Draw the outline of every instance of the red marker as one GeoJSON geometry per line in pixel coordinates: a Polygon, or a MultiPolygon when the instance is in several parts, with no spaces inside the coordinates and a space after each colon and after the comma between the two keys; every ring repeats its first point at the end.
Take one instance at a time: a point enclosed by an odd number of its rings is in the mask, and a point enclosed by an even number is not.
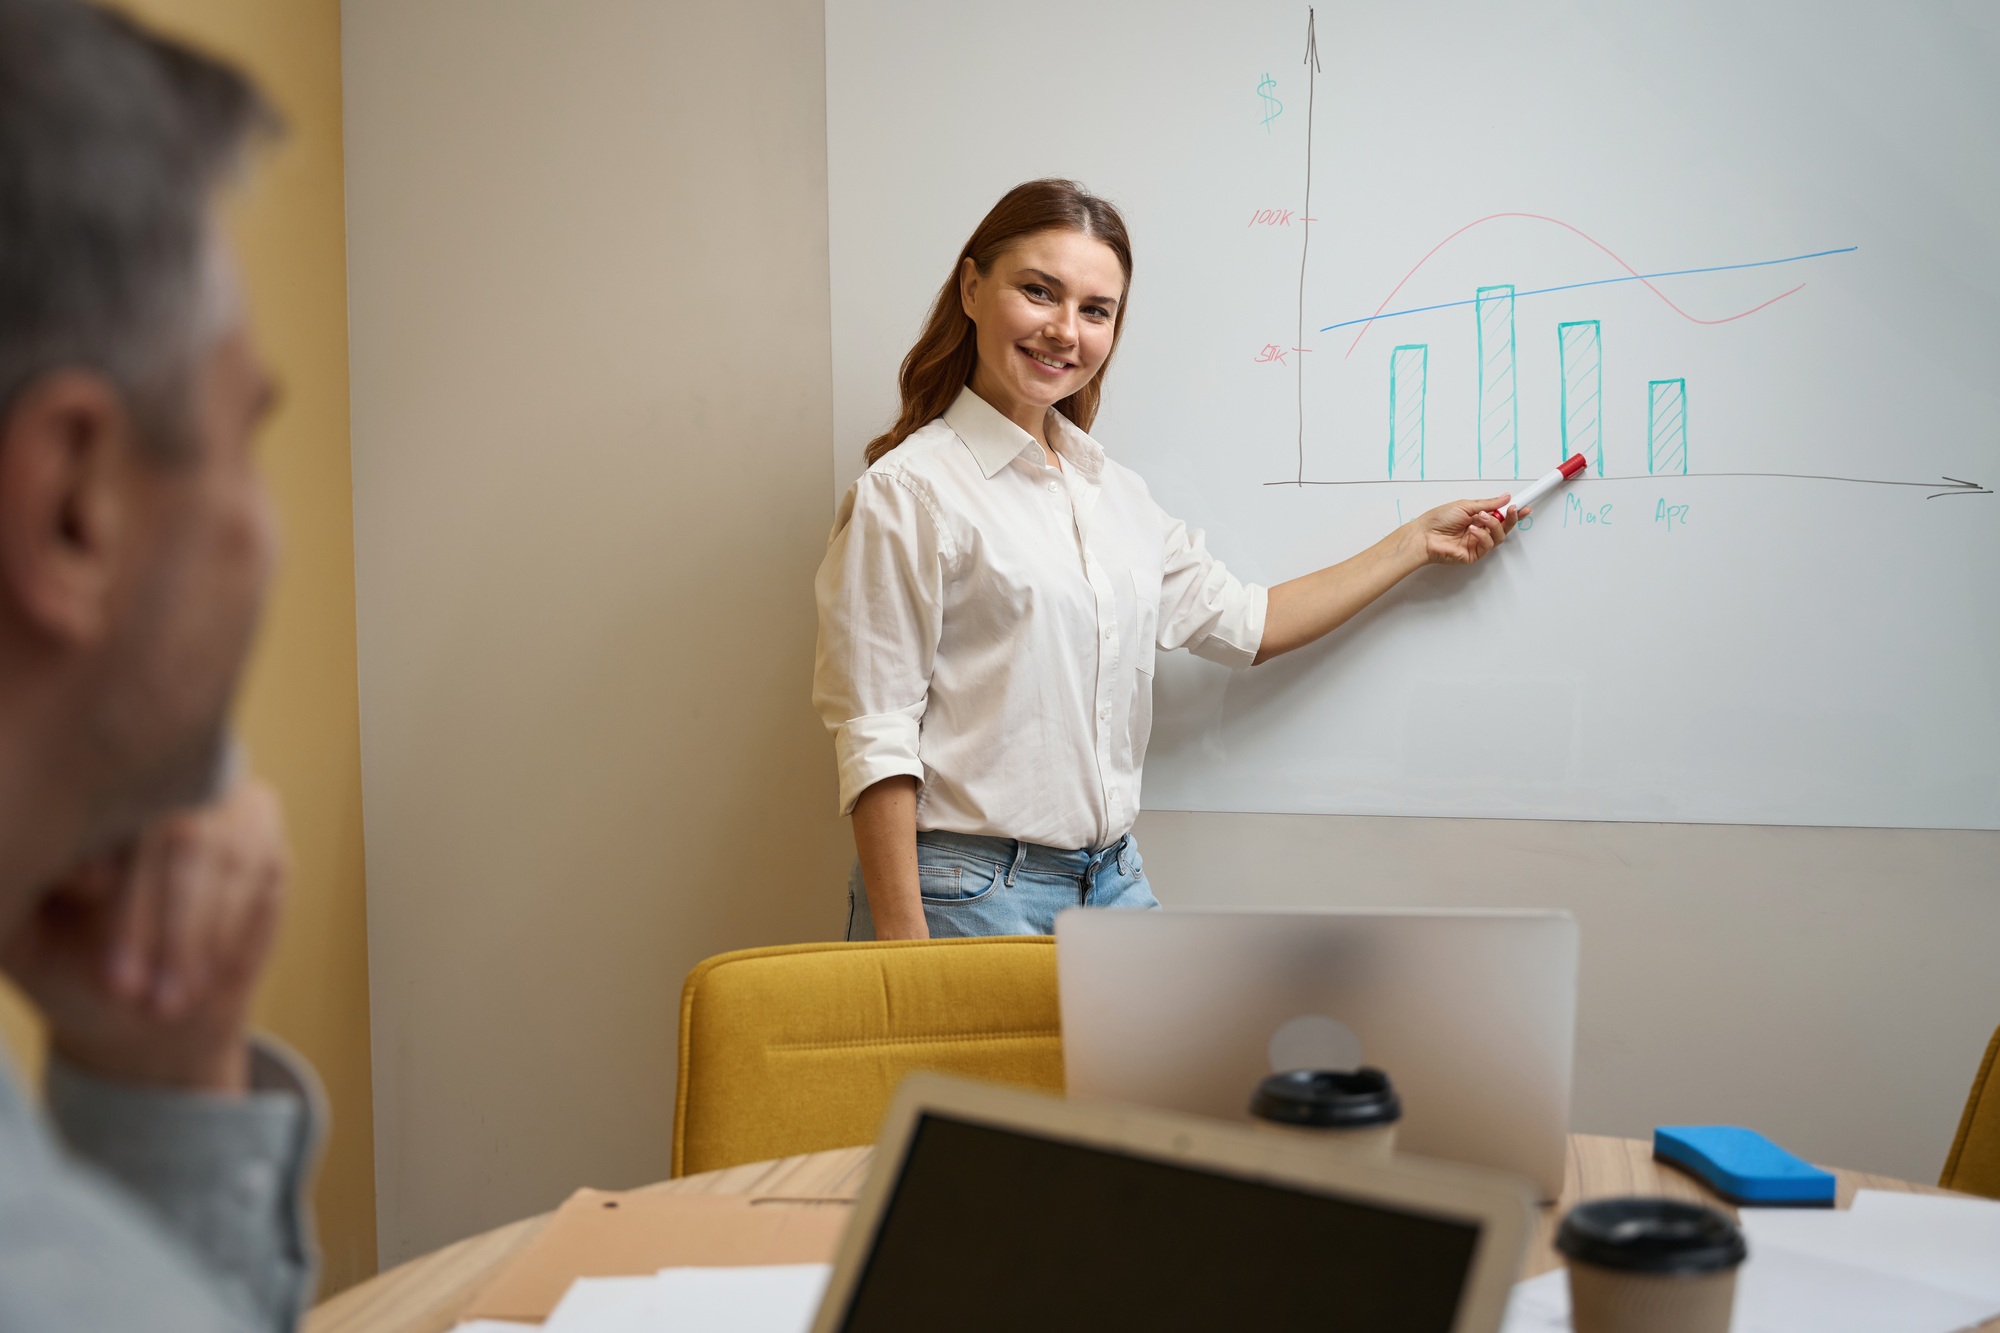
{"type": "Polygon", "coordinates": [[[1510,503],[1493,512],[1504,520],[1510,511],[1516,512],[1533,504],[1585,470],[1587,463],[1585,456],[1579,453],[1573,455],[1558,468],[1541,477],[1512,497],[1510,503]]]}

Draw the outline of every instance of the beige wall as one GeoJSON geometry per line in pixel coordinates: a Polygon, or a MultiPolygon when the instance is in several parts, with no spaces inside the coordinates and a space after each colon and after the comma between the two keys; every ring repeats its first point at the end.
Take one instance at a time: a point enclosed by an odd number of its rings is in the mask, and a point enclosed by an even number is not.
{"type": "MultiPolygon", "coordinates": [[[[328,1088],[334,1126],[316,1197],[326,1292],[375,1272],[375,1232],[370,1051],[354,635],[354,582],[349,472],[338,6],[334,0],[124,0],[134,15],[237,61],[251,70],[285,115],[289,131],[281,150],[262,163],[231,213],[260,341],[283,387],[282,404],[263,435],[262,455],[284,529],[285,555],[240,707],[239,724],[257,767],[283,795],[296,864],[285,927],[258,1004],[258,1020],[311,1058],[328,1088]]],[[[32,1015],[13,992],[0,985],[0,1031],[38,1070],[41,1039],[32,1015]]]]}
{"type": "Polygon", "coordinates": [[[1583,936],[1573,1125],[1582,1131],[1645,1137],[1660,1123],[1750,1124],[1814,1160],[1935,1182],[1979,1058],[2000,1017],[2000,833],[1148,812],[1137,825],[1149,876],[1168,905],[1562,907],[1577,914],[1583,936]]]}
{"type": "Polygon", "coordinates": [[[355,486],[382,1260],[387,1262],[554,1203],[576,1185],[623,1186],[667,1175],[679,984],[692,963],[718,950],[833,934],[844,920],[845,828],[836,820],[830,747],[809,705],[813,576],[828,524],[830,390],[820,6],[813,0],[722,7],[642,0],[348,0],[344,12],[355,486]]]}

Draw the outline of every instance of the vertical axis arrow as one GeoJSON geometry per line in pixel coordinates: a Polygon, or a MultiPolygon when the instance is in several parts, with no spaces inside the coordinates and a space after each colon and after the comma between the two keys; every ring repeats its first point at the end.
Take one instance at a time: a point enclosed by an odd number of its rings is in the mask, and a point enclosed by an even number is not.
{"type": "Polygon", "coordinates": [[[1321,72],[1316,42],[1315,10],[1309,6],[1306,51],[1303,63],[1307,66],[1309,84],[1307,124],[1304,205],[1302,211],[1302,241],[1298,301],[1298,315],[1294,349],[1297,360],[1297,445],[1298,461],[1297,484],[1304,485],[1303,403],[1305,362],[1304,337],[1304,311],[1306,272],[1310,246],[1312,165],[1313,106],[1317,72],[1321,72]]]}

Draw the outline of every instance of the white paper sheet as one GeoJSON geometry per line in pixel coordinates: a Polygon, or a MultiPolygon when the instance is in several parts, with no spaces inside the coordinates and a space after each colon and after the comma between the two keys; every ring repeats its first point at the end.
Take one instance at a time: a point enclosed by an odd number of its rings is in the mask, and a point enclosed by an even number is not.
{"type": "Polygon", "coordinates": [[[663,1269],[657,1277],[656,1301],[667,1322],[660,1326],[681,1333],[803,1333],[809,1329],[828,1280],[832,1266],[826,1264],[717,1268],[663,1269]]]}
{"type": "Polygon", "coordinates": [[[1886,1221],[1921,1231],[1938,1256],[1957,1256],[1964,1263],[1938,1283],[2000,1299],[2000,1201],[1888,1191],[1859,1191],[1850,1212],[1870,1218],[1870,1224],[1886,1221]]]}
{"type": "Polygon", "coordinates": [[[582,1278],[575,1280],[542,1327],[545,1333],[635,1333],[660,1327],[654,1313],[656,1278],[649,1276],[582,1278]]]}
{"type": "Polygon", "coordinates": [[[2000,1225],[2000,1201],[1956,1195],[1922,1194],[1904,1191],[1862,1190],[1857,1193],[1849,1212],[1866,1215],[1879,1214],[1912,1217],[1950,1217],[1956,1225],[1984,1227],[1992,1235],[2000,1225]]]}
{"type": "MultiPolygon", "coordinates": [[[[830,1264],[665,1269],[653,1276],[577,1279],[543,1327],[543,1333],[804,1333],[809,1328],[830,1274],[830,1264]]],[[[519,1326],[503,1326],[518,1333],[519,1326]]]]}
{"type": "Polygon", "coordinates": [[[1741,1223],[1755,1255],[1760,1246],[1774,1246],[1925,1283],[1986,1300],[2000,1312],[2000,1203],[1886,1192],[1864,1192],[1854,1209],[1843,1211],[1742,1209],[1741,1223]]]}
{"type": "MultiPolygon", "coordinates": [[[[1753,1240],[1752,1257],[1740,1271],[1732,1333],[1956,1333],[2000,1312],[1999,1304],[1868,1269],[1859,1268],[1771,1246],[1758,1247],[1753,1240]]],[[[1571,1333],[1567,1274],[1561,1269],[1517,1284],[1503,1327],[1503,1333],[1571,1333]]]]}

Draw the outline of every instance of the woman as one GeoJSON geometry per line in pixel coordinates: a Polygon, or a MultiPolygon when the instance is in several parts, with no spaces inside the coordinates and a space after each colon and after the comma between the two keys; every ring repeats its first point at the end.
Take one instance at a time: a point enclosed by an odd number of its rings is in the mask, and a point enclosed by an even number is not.
{"type": "Polygon", "coordinates": [[[1123,221],[1114,207],[1069,181],[1040,180],[1010,190],[973,233],[900,371],[902,407],[894,426],[868,446],[869,469],[845,495],[817,582],[820,632],[814,698],[836,742],[843,813],[852,812],[858,859],[850,884],[849,939],[1050,933],[1064,906],[1157,907],[1130,832],[1137,810],[1157,649],[1184,648],[1230,666],[1249,666],[1319,639],[1423,564],[1476,562],[1512,529],[1493,514],[1508,497],[1448,504],[1410,521],[1350,560],[1268,589],[1240,582],[1206,551],[1202,536],[1161,511],[1138,476],[1107,458],[1088,431],[1123,321],[1133,258],[1123,221]]]}

